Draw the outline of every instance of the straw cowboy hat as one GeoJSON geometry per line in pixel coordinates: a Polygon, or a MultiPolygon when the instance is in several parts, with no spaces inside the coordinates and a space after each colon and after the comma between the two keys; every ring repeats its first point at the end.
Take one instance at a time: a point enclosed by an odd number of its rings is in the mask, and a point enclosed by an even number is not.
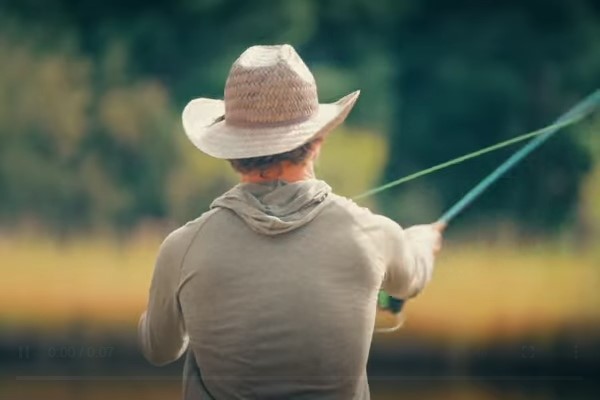
{"type": "Polygon", "coordinates": [[[316,84],[312,74],[291,45],[278,45],[274,46],[254,46],[249,48],[234,62],[226,82],[223,100],[197,98],[188,103],[182,114],[183,125],[188,138],[202,151],[216,158],[227,159],[249,158],[283,153],[298,147],[314,138],[326,135],[344,121],[357,99],[359,91],[354,92],[331,104],[319,104],[316,84]]]}

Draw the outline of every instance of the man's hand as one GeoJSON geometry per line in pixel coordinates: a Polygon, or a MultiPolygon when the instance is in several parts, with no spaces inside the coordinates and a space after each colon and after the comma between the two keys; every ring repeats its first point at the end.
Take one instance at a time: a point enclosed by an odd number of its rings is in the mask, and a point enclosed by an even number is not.
{"type": "Polygon", "coordinates": [[[435,232],[437,237],[433,248],[434,254],[436,254],[441,250],[442,246],[443,239],[442,236],[443,231],[447,228],[447,224],[443,222],[435,222],[430,225],[431,227],[435,232]]]}
{"type": "Polygon", "coordinates": [[[404,232],[420,247],[427,250],[425,251],[431,251],[435,255],[442,249],[442,232],[446,229],[446,224],[442,222],[437,222],[430,224],[426,224],[411,226],[404,232]]]}

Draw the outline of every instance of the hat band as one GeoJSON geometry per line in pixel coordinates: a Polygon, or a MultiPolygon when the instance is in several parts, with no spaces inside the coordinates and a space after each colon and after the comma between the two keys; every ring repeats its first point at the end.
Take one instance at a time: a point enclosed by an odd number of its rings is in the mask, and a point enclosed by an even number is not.
{"type": "MultiPolygon", "coordinates": [[[[317,109],[310,114],[296,118],[283,121],[266,122],[244,121],[239,121],[228,119],[227,118],[226,114],[223,116],[226,124],[229,126],[239,127],[240,128],[272,128],[295,125],[306,122],[312,118],[317,114],[317,109]]],[[[217,119],[221,120],[222,116],[217,119]]]]}

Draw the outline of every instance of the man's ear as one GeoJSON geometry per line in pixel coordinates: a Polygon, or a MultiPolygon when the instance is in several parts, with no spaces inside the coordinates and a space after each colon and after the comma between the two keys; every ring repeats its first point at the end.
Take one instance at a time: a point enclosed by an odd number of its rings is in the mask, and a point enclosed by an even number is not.
{"type": "Polygon", "coordinates": [[[311,157],[313,161],[315,160],[319,157],[321,149],[324,139],[322,138],[318,138],[313,141],[311,152],[312,152],[312,156],[311,157]]]}

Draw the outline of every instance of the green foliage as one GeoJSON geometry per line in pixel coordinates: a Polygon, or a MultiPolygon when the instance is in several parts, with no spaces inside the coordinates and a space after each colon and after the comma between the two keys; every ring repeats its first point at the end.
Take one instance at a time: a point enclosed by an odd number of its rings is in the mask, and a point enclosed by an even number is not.
{"type": "Polygon", "coordinates": [[[362,193],[376,185],[382,170],[387,160],[383,156],[387,143],[385,137],[371,132],[343,129],[339,129],[327,137],[316,167],[316,174],[329,183],[336,193],[350,197],[362,193]]]}
{"type": "MultiPolygon", "coordinates": [[[[80,227],[127,228],[145,218],[164,218],[190,214],[191,205],[184,206],[174,193],[190,193],[189,189],[222,188],[227,176],[204,167],[207,163],[195,164],[182,148],[184,139],[177,112],[173,111],[172,100],[165,87],[156,80],[131,78],[128,71],[128,63],[118,45],[114,46],[102,56],[101,62],[96,64],[88,57],[72,50],[63,42],[57,42],[51,52],[39,52],[39,41],[20,42],[10,31],[0,34],[0,56],[4,61],[0,66],[0,179],[1,218],[6,222],[16,222],[25,217],[60,230],[80,227]],[[199,187],[191,184],[191,174],[198,174],[193,178],[203,184],[199,187]]],[[[196,214],[208,205],[208,199],[195,206],[196,214]]]]}
{"type": "Polygon", "coordinates": [[[86,114],[92,98],[90,87],[90,64],[84,60],[79,60],[70,50],[62,48],[50,54],[37,53],[34,44],[7,35],[0,35],[0,99],[0,204],[0,215],[5,219],[13,220],[23,216],[28,217],[38,215],[55,226],[60,226],[64,219],[73,219],[81,216],[81,203],[84,196],[81,179],[75,168],[78,152],[83,142],[88,122],[86,114]]]}
{"type": "MultiPolygon", "coordinates": [[[[401,102],[391,138],[390,158],[385,177],[391,179],[548,124],[576,101],[597,88],[600,54],[597,39],[600,35],[599,15],[592,2],[532,1],[509,1],[494,5],[494,12],[468,1],[445,5],[427,1],[421,3],[412,25],[397,27],[397,37],[411,37],[396,43],[396,51],[403,56],[403,69],[396,86],[401,102]]],[[[560,134],[511,172],[478,201],[464,217],[464,221],[485,222],[495,218],[516,220],[524,232],[547,232],[574,221],[580,183],[591,165],[590,152],[577,141],[572,131],[560,134]]],[[[431,177],[425,182],[403,193],[404,200],[424,194],[439,206],[426,211],[430,219],[438,218],[440,211],[448,207],[508,156],[515,149],[488,156],[431,177]]],[[[402,219],[409,219],[414,209],[408,203],[403,210],[394,210],[388,202],[388,212],[402,219]]],[[[387,196],[391,200],[400,194],[400,190],[387,196]]]]}
{"type": "MultiPolygon", "coordinates": [[[[577,216],[578,224],[578,228],[575,233],[575,238],[580,244],[584,245],[588,244],[593,246],[600,241],[600,135],[596,134],[600,131],[600,115],[596,114],[596,118],[592,119],[587,124],[581,125],[577,131],[580,144],[591,151],[594,162],[594,168],[586,177],[581,187],[580,195],[580,199],[577,216]]],[[[600,251],[596,244],[595,249],[600,251]]]]}
{"type": "Polygon", "coordinates": [[[182,159],[178,166],[173,172],[166,186],[169,214],[178,221],[182,222],[195,218],[207,209],[214,198],[227,190],[237,182],[237,177],[226,161],[215,159],[200,152],[178,131],[179,137],[176,141],[179,148],[179,154],[182,159]]]}
{"type": "MultiPolygon", "coordinates": [[[[198,153],[183,135],[179,115],[183,105],[193,97],[221,97],[229,67],[242,50],[251,45],[288,42],[296,46],[314,72],[323,101],[335,100],[348,92],[361,88],[361,97],[348,122],[356,128],[330,136],[318,171],[341,194],[354,195],[383,180],[392,179],[543,125],[597,85],[600,71],[600,10],[593,0],[542,0],[492,2],[464,0],[448,3],[435,1],[299,0],[241,2],[236,0],[183,0],[148,2],[61,0],[42,5],[36,0],[6,0],[0,7],[0,221],[9,224],[28,217],[61,230],[73,227],[130,227],[145,219],[174,219],[181,223],[205,210],[212,198],[236,181],[227,164],[198,153]],[[384,134],[365,133],[364,126],[384,134]]],[[[574,133],[561,134],[495,186],[465,216],[465,221],[480,222],[483,218],[512,219],[531,230],[558,228],[575,219],[582,181],[594,160],[588,145],[576,139],[574,133]]],[[[430,221],[506,157],[510,150],[476,160],[373,198],[391,216],[405,223],[430,221]]]]}

